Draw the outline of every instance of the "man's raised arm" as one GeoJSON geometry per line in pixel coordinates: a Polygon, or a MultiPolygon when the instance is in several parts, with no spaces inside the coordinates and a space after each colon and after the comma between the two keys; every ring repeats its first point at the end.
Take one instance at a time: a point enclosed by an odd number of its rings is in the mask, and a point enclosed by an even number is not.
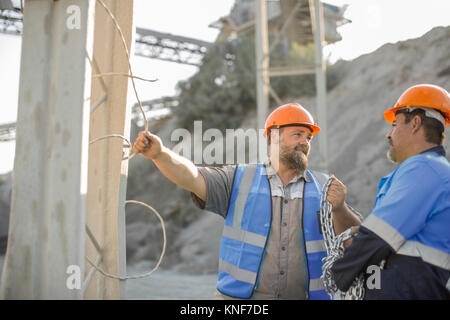
{"type": "Polygon", "coordinates": [[[161,172],[170,180],[181,187],[195,194],[204,201],[206,201],[206,182],[193,162],[186,158],[174,152],[163,145],[161,139],[157,136],[148,132],[140,131],[133,147],[133,152],[139,153],[144,157],[152,160],[161,172]]]}

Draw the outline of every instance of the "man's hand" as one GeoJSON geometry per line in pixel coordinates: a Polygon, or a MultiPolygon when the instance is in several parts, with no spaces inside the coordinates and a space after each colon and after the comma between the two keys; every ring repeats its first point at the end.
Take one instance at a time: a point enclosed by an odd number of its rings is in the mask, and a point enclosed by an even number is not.
{"type": "Polygon", "coordinates": [[[140,131],[138,136],[133,146],[133,152],[139,153],[144,157],[150,159],[155,159],[161,152],[163,145],[161,139],[157,136],[145,131],[140,131]]]}
{"type": "Polygon", "coordinates": [[[344,208],[345,204],[345,200],[347,193],[347,189],[345,185],[338,179],[333,175],[332,174],[333,179],[328,189],[327,198],[327,199],[331,204],[333,208],[333,211],[342,211],[344,208]]]}
{"type": "Polygon", "coordinates": [[[353,226],[357,226],[361,224],[361,222],[357,215],[346,205],[345,200],[347,193],[347,189],[345,185],[338,179],[332,175],[331,176],[333,179],[328,189],[327,200],[332,204],[334,230],[336,234],[340,234],[349,228],[353,226]]]}

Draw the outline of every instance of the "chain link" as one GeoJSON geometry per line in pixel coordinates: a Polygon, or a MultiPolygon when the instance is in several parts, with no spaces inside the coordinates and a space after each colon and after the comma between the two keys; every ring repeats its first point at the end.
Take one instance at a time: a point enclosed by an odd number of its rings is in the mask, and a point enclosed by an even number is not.
{"type": "MultiPolygon", "coordinates": [[[[344,292],[341,291],[337,288],[331,269],[335,262],[344,255],[344,241],[352,237],[351,230],[350,228],[336,236],[333,226],[333,220],[332,205],[327,199],[328,189],[333,179],[334,178],[329,178],[322,191],[320,215],[321,228],[327,253],[327,256],[322,259],[322,270],[323,272],[321,278],[325,285],[325,289],[330,296],[340,300],[362,300],[364,293],[364,277],[362,273],[354,280],[348,291],[344,292]]],[[[352,208],[350,207],[360,218],[362,220],[361,214],[352,208]]]]}

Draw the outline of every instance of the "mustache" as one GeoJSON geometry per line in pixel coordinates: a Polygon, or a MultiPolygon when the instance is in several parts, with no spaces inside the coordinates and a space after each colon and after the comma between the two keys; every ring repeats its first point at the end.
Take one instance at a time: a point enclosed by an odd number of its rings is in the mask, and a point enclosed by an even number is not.
{"type": "Polygon", "coordinates": [[[309,150],[309,148],[305,145],[299,145],[301,146],[297,146],[293,149],[296,151],[301,151],[305,154],[307,154],[309,150]]]}

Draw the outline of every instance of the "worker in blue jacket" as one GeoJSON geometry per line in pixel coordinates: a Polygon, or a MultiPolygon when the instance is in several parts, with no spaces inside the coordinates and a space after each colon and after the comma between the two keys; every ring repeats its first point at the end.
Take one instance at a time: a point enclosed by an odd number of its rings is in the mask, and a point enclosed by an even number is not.
{"type": "Polygon", "coordinates": [[[402,94],[394,107],[385,111],[384,115],[387,121],[392,124],[392,129],[387,136],[390,147],[388,155],[391,160],[399,164],[395,170],[380,180],[373,210],[360,226],[359,231],[345,251],[344,256],[335,262],[332,271],[337,287],[342,291],[347,291],[356,277],[362,273],[369,279],[368,266],[375,266],[379,268],[379,284],[374,286],[366,282],[364,299],[450,299],[450,165],[445,156],[445,151],[442,145],[444,137],[444,128],[450,124],[450,102],[449,93],[443,88],[432,85],[417,85],[408,89],[402,94]]]}

